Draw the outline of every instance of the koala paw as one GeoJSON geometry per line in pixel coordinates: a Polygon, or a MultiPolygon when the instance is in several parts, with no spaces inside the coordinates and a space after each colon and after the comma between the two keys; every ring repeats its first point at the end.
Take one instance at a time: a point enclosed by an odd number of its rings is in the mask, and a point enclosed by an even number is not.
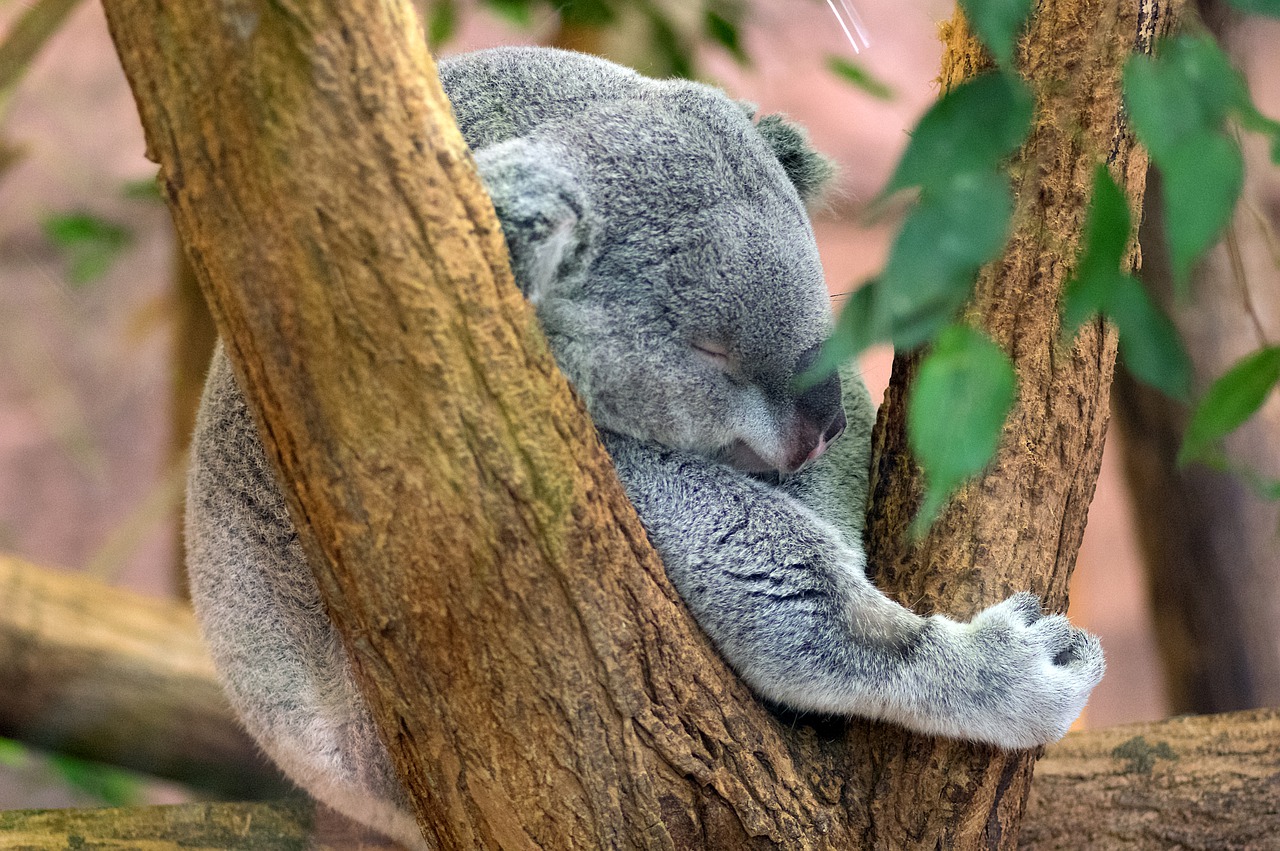
{"type": "Polygon", "coordinates": [[[1036,595],[1022,592],[980,613],[964,627],[966,652],[974,654],[972,673],[963,685],[971,713],[961,712],[962,736],[1008,749],[1026,748],[1055,741],[1063,736],[1081,712],[1092,689],[1100,682],[1105,668],[1101,645],[1096,637],[1072,626],[1063,615],[1044,615],[1036,595]]]}

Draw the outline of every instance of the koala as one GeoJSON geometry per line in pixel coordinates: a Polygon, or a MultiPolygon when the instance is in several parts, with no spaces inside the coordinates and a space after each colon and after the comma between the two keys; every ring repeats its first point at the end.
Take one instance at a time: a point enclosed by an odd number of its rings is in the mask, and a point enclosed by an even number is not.
{"type": "MultiPolygon", "coordinates": [[[[888,720],[915,731],[1013,748],[1029,748],[1063,736],[1104,671],[1100,643],[1059,616],[1043,616],[1036,597],[1021,593],[962,623],[937,615],[924,618],[889,600],[867,579],[862,542],[873,406],[863,383],[850,371],[801,384],[832,327],[830,302],[806,208],[832,170],[796,127],[697,82],[652,80],[597,58],[547,49],[504,47],[440,62],[441,79],[502,225],[517,283],[534,308],[559,366],[580,394],[673,584],[725,660],[762,698],[797,711],[888,720]]],[[[345,648],[329,620],[250,415],[221,348],[208,376],[193,446],[186,524],[192,595],[202,629],[234,706],[249,730],[289,776],[329,805],[414,848],[426,847],[354,680],[345,648]]]]}

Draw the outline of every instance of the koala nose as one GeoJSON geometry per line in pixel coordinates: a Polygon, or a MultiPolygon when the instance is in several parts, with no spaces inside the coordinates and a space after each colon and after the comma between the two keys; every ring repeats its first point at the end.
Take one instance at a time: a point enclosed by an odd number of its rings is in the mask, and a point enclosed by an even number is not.
{"type": "MultiPolygon", "coordinates": [[[[797,398],[796,403],[798,412],[818,428],[820,434],[826,435],[830,428],[839,420],[839,430],[843,430],[845,422],[841,401],[842,387],[839,375],[833,371],[829,376],[817,383],[804,389],[797,398]]],[[[821,346],[814,345],[801,354],[796,361],[795,374],[797,378],[805,373],[817,359],[821,346]]]]}
{"type": "MultiPolygon", "coordinates": [[[[799,428],[796,437],[798,441],[792,454],[791,467],[795,469],[812,461],[821,455],[833,441],[841,435],[846,427],[847,421],[842,404],[842,387],[839,375],[834,372],[826,378],[802,391],[795,400],[799,428]]],[[[795,373],[798,378],[816,361],[820,347],[815,345],[801,354],[797,361],[795,373]]]]}

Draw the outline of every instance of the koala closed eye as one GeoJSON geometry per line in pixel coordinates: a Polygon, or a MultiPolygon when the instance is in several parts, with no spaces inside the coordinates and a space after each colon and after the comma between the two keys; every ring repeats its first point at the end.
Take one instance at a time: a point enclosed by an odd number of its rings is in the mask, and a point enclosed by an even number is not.
{"type": "Polygon", "coordinates": [[[729,352],[727,348],[719,344],[704,340],[698,340],[691,343],[690,347],[699,358],[724,374],[737,384],[744,381],[739,363],[729,352]]]}

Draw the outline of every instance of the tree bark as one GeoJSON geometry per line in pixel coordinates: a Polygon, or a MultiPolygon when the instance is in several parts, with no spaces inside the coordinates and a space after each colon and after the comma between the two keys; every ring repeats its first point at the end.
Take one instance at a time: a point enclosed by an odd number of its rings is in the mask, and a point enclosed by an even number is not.
{"type": "Polygon", "coordinates": [[[252,798],[279,795],[290,786],[264,759],[236,721],[218,683],[191,614],[185,607],[128,593],[76,575],[47,570],[0,555],[0,696],[0,734],[46,749],[142,771],[230,797],[252,798]]]}
{"type": "MultiPolygon", "coordinates": [[[[1196,464],[1180,469],[1176,459],[1188,418],[1186,407],[1120,373],[1113,395],[1127,482],[1139,511],[1137,529],[1148,578],[1149,596],[1164,669],[1169,709],[1174,712],[1216,712],[1280,704],[1280,585],[1277,581],[1280,506],[1259,496],[1242,477],[1196,464]]],[[[1280,344],[1280,282],[1272,240],[1277,223],[1264,212],[1260,178],[1271,168],[1264,139],[1245,138],[1246,173],[1242,200],[1224,239],[1193,271],[1190,300],[1171,311],[1192,361],[1195,387],[1198,394],[1239,359],[1262,346],[1280,344]]],[[[1280,401],[1273,398],[1258,415],[1226,439],[1226,449],[1233,463],[1267,477],[1280,477],[1280,401]]],[[[1174,291],[1160,203],[1151,203],[1139,236],[1146,259],[1143,280],[1168,308],[1174,306],[1174,291]]],[[[1226,4],[1200,2],[1201,14],[1230,49],[1233,21],[1226,4]]]]}
{"type": "Polygon", "coordinates": [[[1280,711],[1273,709],[1219,715],[1187,717],[1076,734],[1051,747],[1038,766],[1019,846],[1038,851],[1110,851],[1116,849],[1163,851],[1171,848],[1225,851],[1275,848],[1280,834],[1280,747],[1280,711]]]}
{"type": "MultiPolygon", "coordinates": [[[[912,543],[906,531],[920,496],[919,472],[907,448],[904,404],[921,353],[898,353],[876,426],[868,531],[869,557],[879,584],[904,604],[964,618],[1020,589],[1036,591],[1050,610],[1063,611],[1101,460],[1116,347],[1115,332],[1099,321],[1083,329],[1070,347],[1060,342],[1059,297],[1078,245],[1096,164],[1105,161],[1135,210],[1141,210],[1147,159],[1127,130],[1118,79],[1124,62],[1133,50],[1149,52],[1156,37],[1164,32],[1178,3],[1104,0],[1048,0],[1041,2],[1019,49],[1019,70],[1037,92],[1037,114],[1031,137],[1010,166],[1016,200],[1013,234],[1002,258],[982,271],[966,317],[992,336],[1014,360],[1020,395],[1005,427],[998,455],[986,473],[963,489],[923,540],[912,543]]],[[[912,779],[873,786],[871,812],[899,820],[884,834],[889,847],[1013,847],[1036,753],[1009,753],[871,728],[862,751],[878,777],[912,779]],[[940,807],[918,808],[918,800],[941,801],[940,807]]],[[[944,30],[943,89],[990,66],[959,13],[944,30]]]]}
{"type": "MultiPolygon", "coordinates": [[[[258,423],[332,616],[346,640],[369,702],[429,838],[442,848],[513,847],[803,848],[1012,845],[1030,760],[942,744],[867,725],[816,727],[770,716],[716,656],[673,592],[580,406],[574,401],[509,276],[498,224],[474,174],[408,3],[105,0],[108,16],[179,231],[258,423]]],[[[1023,54],[1049,108],[1020,164],[1019,236],[999,272],[985,274],[973,315],[986,318],[1019,361],[1024,399],[996,470],[949,514],[932,542],[912,554],[948,571],[924,605],[959,610],[1027,584],[1060,606],[1097,466],[1113,340],[1096,327],[1070,352],[1055,346],[1057,293],[1077,236],[1093,161],[1110,155],[1124,184],[1140,195],[1142,168],[1127,171],[1130,144],[1121,124],[1114,77],[1125,54],[1167,4],[1045,1],[1023,54]],[[996,577],[978,582],[978,564],[996,577]]],[[[891,425],[901,408],[894,402],[881,429],[878,523],[895,542],[914,491],[891,425]]],[[[886,576],[901,592],[908,558],[880,543],[886,576]]],[[[971,43],[956,35],[947,79],[976,59],[971,43]]]]}

